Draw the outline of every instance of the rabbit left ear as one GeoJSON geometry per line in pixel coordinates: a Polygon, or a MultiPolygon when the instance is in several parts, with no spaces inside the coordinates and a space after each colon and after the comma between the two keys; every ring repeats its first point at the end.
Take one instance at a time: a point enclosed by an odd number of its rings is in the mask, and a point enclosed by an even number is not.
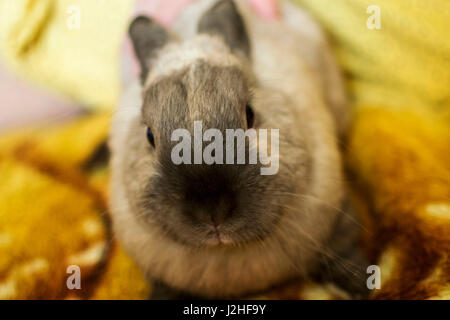
{"type": "Polygon", "coordinates": [[[165,45],[169,40],[169,34],[162,26],[150,18],[143,16],[138,16],[131,24],[129,30],[129,34],[131,38],[135,52],[141,66],[141,81],[144,82],[150,69],[152,60],[155,56],[157,51],[165,45]]]}
{"type": "Polygon", "coordinates": [[[220,36],[230,48],[234,52],[239,51],[248,57],[250,52],[250,43],[244,22],[236,7],[235,3],[231,0],[220,0],[210,9],[203,15],[199,22],[198,29],[198,33],[203,33],[220,36]]]}

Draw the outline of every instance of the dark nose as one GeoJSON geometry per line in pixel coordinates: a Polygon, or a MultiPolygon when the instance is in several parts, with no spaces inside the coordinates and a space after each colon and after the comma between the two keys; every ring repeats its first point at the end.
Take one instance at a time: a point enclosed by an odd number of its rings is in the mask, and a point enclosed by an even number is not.
{"type": "Polygon", "coordinates": [[[229,217],[232,215],[236,205],[236,195],[232,188],[231,182],[227,179],[220,175],[211,173],[206,176],[198,176],[191,180],[185,194],[186,198],[184,212],[188,215],[199,221],[216,227],[224,222],[229,217]]]}
{"type": "Polygon", "coordinates": [[[231,202],[224,198],[219,198],[215,201],[205,201],[198,203],[188,205],[188,208],[186,208],[185,213],[189,215],[198,221],[212,226],[216,227],[223,223],[232,213],[232,209],[231,202]]]}

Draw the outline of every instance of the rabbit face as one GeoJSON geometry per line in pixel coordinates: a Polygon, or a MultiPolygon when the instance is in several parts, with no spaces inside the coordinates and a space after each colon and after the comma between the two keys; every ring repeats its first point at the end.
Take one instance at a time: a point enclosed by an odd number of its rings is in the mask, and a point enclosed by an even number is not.
{"type": "MultiPolygon", "coordinates": [[[[174,240],[192,246],[239,244],[263,239],[273,230],[283,214],[283,206],[297,200],[292,197],[292,193],[302,192],[307,185],[308,154],[299,131],[289,119],[297,118],[292,109],[286,107],[290,102],[281,94],[253,87],[237,66],[216,66],[204,60],[199,60],[186,68],[148,83],[143,93],[143,102],[141,115],[130,128],[124,153],[123,180],[127,196],[137,216],[145,223],[156,225],[174,240]],[[173,133],[181,128],[193,134],[195,121],[201,121],[204,131],[213,127],[226,136],[225,131],[231,129],[247,130],[250,120],[256,133],[268,129],[279,129],[279,124],[283,123],[279,138],[280,151],[277,156],[280,170],[274,175],[261,175],[261,163],[248,163],[250,149],[261,150],[261,136],[254,140],[248,139],[244,145],[236,145],[232,151],[234,155],[238,154],[238,148],[244,148],[247,162],[240,164],[234,163],[194,164],[194,154],[191,163],[174,164],[172,152],[177,142],[173,140],[173,133]],[[252,109],[254,119],[249,119],[248,108],[252,109]],[[271,111],[279,109],[274,117],[271,111]],[[147,137],[150,129],[152,138],[147,137]]],[[[226,149],[222,159],[227,157],[226,149]]],[[[192,137],[191,145],[195,144],[192,137]]]]}

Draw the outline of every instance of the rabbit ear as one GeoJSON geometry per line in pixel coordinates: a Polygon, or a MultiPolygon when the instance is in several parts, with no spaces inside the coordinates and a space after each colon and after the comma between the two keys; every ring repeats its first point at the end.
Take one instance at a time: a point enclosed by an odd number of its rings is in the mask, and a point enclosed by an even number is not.
{"type": "Polygon", "coordinates": [[[236,7],[235,3],[231,0],[220,0],[210,9],[203,15],[199,22],[198,28],[198,32],[208,34],[221,36],[225,42],[231,49],[233,51],[239,51],[243,53],[247,56],[249,56],[250,50],[250,43],[244,22],[236,7]]]}
{"type": "Polygon", "coordinates": [[[155,56],[157,51],[165,45],[169,40],[169,34],[162,26],[150,18],[143,16],[138,16],[131,24],[129,30],[129,34],[131,38],[135,52],[141,66],[141,81],[144,82],[150,69],[151,61],[155,56]]]}

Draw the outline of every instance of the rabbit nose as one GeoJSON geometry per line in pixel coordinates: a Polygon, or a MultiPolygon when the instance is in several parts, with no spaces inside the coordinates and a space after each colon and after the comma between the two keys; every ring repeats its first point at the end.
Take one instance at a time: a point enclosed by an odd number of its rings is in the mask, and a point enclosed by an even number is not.
{"type": "Polygon", "coordinates": [[[232,215],[238,202],[238,192],[235,186],[237,185],[236,180],[237,173],[232,168],[225,165],[196,165],[192,166],[177,167],[177,183],[183,196],[180,202],[181,211],[195,220],[214,226],[221,224],[232,215]]]}
{"type": "Polygon", "coordinates": [[[213,227],[217,227],[225,221],[229,217],[232,215],[234,207],[234,195],[227,193],[205,193],[203,194],[196,192],[194,197],[191,192],[190,198],[188,201],[184,212],[191,216],[198,221],[209,225],[213,227]]]}
{"type": "Polygon", "coordinates": [[[198,203],[190,208],[187,212],[196,220],[200,222],[204,223],[213,227],[217,227],[223,223],[232,213],[232,208],[230,200],[226,199],[218,199],[213,202],[198,203]]]}

